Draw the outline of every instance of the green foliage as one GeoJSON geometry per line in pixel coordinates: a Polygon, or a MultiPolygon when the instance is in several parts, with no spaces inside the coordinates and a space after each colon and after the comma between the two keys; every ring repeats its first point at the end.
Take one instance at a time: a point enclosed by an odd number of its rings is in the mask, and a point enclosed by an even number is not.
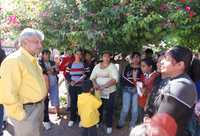
{"type": "MultiPolygon", "coordinates": [[[[200,41],[198,40],[199,34],[199,8],[200,2],[196,0],[196,1],[183,3],[175,0],[152,0],[154,1],[146,0],[100,0],[102,1],[94,0],[64,0],[66,1],[58,0],[63,4],[60,5],[65,5],[65,9],[60,9],[60,6],[53,6],[48,11],[54,13],[58,10],[62,10],[59,14],[66,13],[61,17],[56,17],[56,22],[62,22],[63,18],[67,18],[67,21],[63,24],[57,24],[61,27],[57,30],[63,32],[65,36],[63,40],[58,39],[54,36],[55,41],[59,41],[60,46],[67,46],[72,48],[78,46],[88,48],[97,47],[100,51],[107,50],[111,50],[112,52],[121,51],[128,52],[132,50],[141,50],[143,45],[154,44],[159,48],[160,41],[164,41],[167,45],[167,47],[179,44],[191,47],[194,50],[200,48],[200,41]],[[195,12],[194,16],[190,17],[190,12],[185,10],[186,6],[190,6],[190,11],[195,12]]],[[[54,21],[54,15],[49,17],[54,21]]],[[[56,2],[57,0],[53,0],[52,3],[56,2]]]]}
{"type": "MultiPolygon", "coordinates": [[[[40,20],[41,22],[40,14],[44,9],[46,7],[47,1],[45,0],[42,1],[38,0],[0,0],[0,29],[1,29],[0,33],[1,37],[0,37],[2,41],[6,41],[15,40],[17,39],[20,31],[26,27],[28,27],[39,28],[40,20]]],[[[9,45],[7,46],[11,46],[13,45],[9,45]]],[[[11,43],[6,43],[9,44],[11,43]]]]}
{"type": "MultiPolygon", "coordinates": [[[[144,45],[153,44],[158,48],[164,48],[160,45],[161,41],[167,43],[166,47],[174,46],[178,44],[190,47],[194,50],[200,49],[200,6],[200,1],[196,0],[181,2],[181,0],[50,0],[52,1],[44,0],[34,4],[34,2],[39,0],[30,0],[30,3],[25,0],[16,0],[14,4],[18,7],[16,14],[21,23],[21,28],[28,26],[32,21],[34,27],[42,29],[45,34],[45,46],[54,47],[61,49],[66,48],[73,48],[77,46],[88,48],[96,48],[100,51],[107,50],[114,52],[120,52],[118,51],[129,52],[132,50],[141,50],[144,45]],[[37,10],[32,11],[30,6],[26,6],[32,2],[32,6],[37,4],[37,10]],[[40,16],[34,12],[39,12],[40,16]]],[[[7,16],[12,13],[7,12],[5,16],[7,16]]]]}
{"type": "Polygon", "coordinates": [[[65,96],[60,96],[59,100],[60,104],[60,107],[66,107],[67,103],[66,96],[64,95],[65,96]]]}

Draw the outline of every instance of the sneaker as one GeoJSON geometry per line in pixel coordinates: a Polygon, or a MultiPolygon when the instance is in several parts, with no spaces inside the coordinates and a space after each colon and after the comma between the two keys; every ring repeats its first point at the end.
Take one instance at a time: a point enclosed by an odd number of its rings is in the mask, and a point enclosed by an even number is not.
{"type": "Polygon", "coordinates": [[[96,124],[96,127],[99,128],[103,128],[103,126],[104,128],[103,123],[100,123],[96,124]]]}
{"type": "Polygon", "coordinates": [[[68,127],[72,127],[74,125],[74,121],[69,121],[68,123],[68,127]]]}
{"type": "Polygon", "coordinates": [[[51,125],[50,122],[44,122],[43,124],[46,130],[47,130],[51,129],[51,125]]]}
{"type": "Polygon", "coordinates": [[[109,126],[106,130],[107,135],[108,134],[111,134],[112,132],[112,128],[110,127],[109,126]]]}
{"type": "Polygon", "coordinates": [[[7,124],[7,121],[3,121],[2,130],[5,130],[7,126],[8,122],[7,124]]]}

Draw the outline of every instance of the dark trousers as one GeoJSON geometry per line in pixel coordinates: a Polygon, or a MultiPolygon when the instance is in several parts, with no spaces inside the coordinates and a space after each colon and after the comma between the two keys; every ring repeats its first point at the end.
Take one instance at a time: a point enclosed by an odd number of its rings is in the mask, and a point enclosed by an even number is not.
{"type": "Polygon", "coordinates": [[[99,109],[100,115],[100,121],[102,122],[104,119],[104,111],[105,113],[105,118],[106,126],[108,127],[112,127],[113,119],[114,108],[115,98],[115,92],[114,92],[110,94],[109,99],[102,99],[102,105],[99,109]]]}
{"type": "Polygon", "coordinates": [[[78,116],[77,113],[77,104],[78,96],[81,92],[81,87],[77,86],[69,86],[70,101],[71,105],[70,112],[70,120],[72,121],[76,121],[78,116]]]}
{"type": "Polygon", "coordinates": [[[45,122],[49,122],[50,121],[49,118],[49,110],[48,112],[49,104],[49,100],[48,96],[47,96],[44,101],[44,117],[43,121],[45,122]]]}
{"type": "Polygon", "coordinates": [[[142,107],[138,105],[138,118],[137,123],[140,124],[143,122],[144,116],[145,115],[144,108],[142,108],[142,107]]]}
{"type": "Polygon", "coordinates": [[[97,136],[97,130],[96,125],[88,128],[83,128],[82,131],[82,136],[97,136]]]}

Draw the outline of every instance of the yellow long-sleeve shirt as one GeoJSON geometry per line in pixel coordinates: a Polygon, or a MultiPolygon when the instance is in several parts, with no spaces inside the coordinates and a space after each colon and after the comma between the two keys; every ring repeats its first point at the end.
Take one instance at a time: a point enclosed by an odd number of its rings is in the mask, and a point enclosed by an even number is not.
{"type": "Polygon", "coordinates": [[[81,125],[86,128],[87,128],[91,127],[95,125],[99,122],[99,115],[98,108],[101,106],[102,102],[94,96],[92,94],[88,93],[83,93],[78,96],[78,112],[80,116],[81,120],[81,125]]]}
{"type": "Polygon", "coordinates": [[[0,72],[0,103],[3,104],[8,116],[17,120],[22,120],[26,117],[25,112],[23,108],[23,104],[30,103],[32,103],[40,101],[47,95],[47,91],[44,80],[41,67],[39,65],[36,58],[29,54],[26,50],[21,47],[20,49],[12,54],[5,58],[1,65],[0,72]]]}

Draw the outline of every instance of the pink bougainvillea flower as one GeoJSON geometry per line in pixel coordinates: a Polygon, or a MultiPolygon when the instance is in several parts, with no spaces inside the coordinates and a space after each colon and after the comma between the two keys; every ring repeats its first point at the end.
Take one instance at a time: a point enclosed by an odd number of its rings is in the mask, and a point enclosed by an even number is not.
{"type": "Polygon", "coordinates": [[[48,16],[48,12],[46,10],[45,12],[42,12],[41,11],[40,16],[44,17],[47,17],[48,16]]]}
{"type": "Polygon", "coordinates": [[[167,4],[161,4],[160,6],[160,10],[163,11],[167,11],[168,9],[168,8],[167,4]]]}
{"type": "Polygon", "coordinates": [[[21,26],[20,22],[16,22],[15,25],[15,27],[19,28],[21,26]]]}
{"type": "Polygon", "coordinates": [[[185,3],[187,1],[185,0],[180,0],[180,2],[185,3]]]}
{"type": "Polygon", "coordinates": [[[4,41],[2,38],[0,41],[0,45],[3,45],[4,41]]]}
{"type": "Polygon", "coordinates": [[[14,15],[12,15],[8,17],[8,23],[13,23],[14,25],[17,21],[17,17],[14,15]]]}
{"type": "Polygon", "coordinates": [[[191,9],[191,7],[190,6],[186,6],[185,9],[188,13],[191,9]]]}
{"type": "Polygon", "coordinates": [[[192,17],[196,15],[196,12],[192,11],[189,12],[189,17],[192,17]]]}
{"type": "Polygon", "coordinates": [[[189,1],[192,2],[192,0],[189,1]]]}
{"type": "Polygon", "coordinates": [[[181,10],[181,8],[182,7],[178,6],[177,5],[176,10],[181,10]]]}

